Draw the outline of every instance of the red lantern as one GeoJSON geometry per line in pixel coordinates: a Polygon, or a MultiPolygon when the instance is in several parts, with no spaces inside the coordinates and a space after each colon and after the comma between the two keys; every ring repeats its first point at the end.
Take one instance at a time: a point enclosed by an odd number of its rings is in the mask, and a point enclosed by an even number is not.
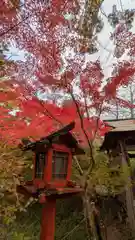
{"type": "MultiPolygon", "coordinates": [[[[38,188],[42,188],[47,186],[48,188],[61,187],[65,187],[70,179],[71,177],[72,158],[72,154],[71,149],[64,145],[52,144],[47,150],[43,149],[46,151],[40,152],[36,152],[35,155],[34,165],[33,180],[33,184],[38,188]]],[[[44,145],[43,148],[45,148],[44,145]]]]}
{"type": "Polygon", "coordinates": [[[40,203],[44,204],[42,215],[41,232],[41,240],[54,240],[55,220],[55,211],[56,199],[66,197],[82,192],[82,190],[79,186],[77,187],[75,183],[71,181],[72,157],[74,155],[80,154],[84,154],[84,151],[79,146],[76,140],[70,132],[74,128],[75,124],[74,122],[60,130],[52,134],[45,138],[43,138],[39,141],[32,143],[27,144],[24,148],[26,150],[32,149],[30,150],[34,151],[34,160],[33,177],[32,181],[26,182],[25,184],[18,187],[18,190],[20,193],[27,194],[38,197],[40,203]],[[51,230],[49,229],[51,225],[51,230]]]}

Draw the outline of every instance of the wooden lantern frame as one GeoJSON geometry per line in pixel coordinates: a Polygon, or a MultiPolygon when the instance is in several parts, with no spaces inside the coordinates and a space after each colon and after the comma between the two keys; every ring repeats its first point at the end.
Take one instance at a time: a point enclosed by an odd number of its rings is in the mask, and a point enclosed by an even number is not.
{"type": "MultiPolygon", "coordinates": [[[[44,153],[45,155],[45,164],[43,172],[43,179],[39,179],[35,177],[36,163],[36,155],[34,159],[33,177],[33,184],[38,188],[42,188],[46,186],[49,188],[60,187],[65,187],[68,181],[70,181],[71,176],[72,160],[72,153],[70,149],[64,145],[52,144],[51,148],[46,152],[44,153]],[[68,155],[68,157],[67,162],[68,160],[67,167],[67,175],[65,179],[52,179],[52,166],[53,152],[55,151],[63,153],[67,153],[68,155]]],[[[38,154],[40,154],[40,152],[35,153],[38,154]]]]}

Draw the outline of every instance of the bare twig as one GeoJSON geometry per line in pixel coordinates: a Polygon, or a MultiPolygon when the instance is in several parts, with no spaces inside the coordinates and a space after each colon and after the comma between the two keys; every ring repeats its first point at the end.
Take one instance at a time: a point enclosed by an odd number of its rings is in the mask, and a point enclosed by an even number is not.
{"type": "Polygon", "coordinates": [[[105,16],[108,20],[108,17],[102,7],[100,7],[100,10],[103,16],[105,16]]]}
{"type": "Polygon", "coordinates": [[[92,143],[91,143],[87,134],[84,128],[83,118],[82,118],[78,104],[76,100],[72,91],[70,91],[71,96],[74,103],[75,103],[78,114],[80,119],[81,127],[82,130],[85,136],[88,143],[89,148],[90,152],[90,163],[89,167],[86,177],[86,179],[85,184],[87,188],[87,181],[89,177],[89,173],[91,172],[93,168],[95,163],[94,161],[93,152],[93,148],[92,143]]]}
{"type": "Polygon", "coordinates": [[[123,7],[122,0],[118,0],[120,1],[120,4],[122,12],[124,11],[123,7]]]}
{"type": "Polygon", "coordinates": [[[73,234],[73,233],[80,225],[82,223],[85,221],[85,218],[81,220],[79,224],[75,226],[72,230],[65,235],[61,240],[64,240],[72,234],[73,234]]]}
{"type": "Polygon", "coordinates": [[[94,142],[98,129],[99,120],[102,112],[103,101],[100,106],[99,111],[97,118],[95,130],[93,140],[94,142]]]}
{"type": "Polygon", "coordinates": [[[33,16],[31,15],[33,14],[29,15],[21,21],[11,27],[4,32],[0,34],[0,38],[1,37],[5,35],[17,27],[22,23],[26,21],[30,16],[33,16]]]}
{"type": "MultiPolygon", "coordinates": [[[[32,16],[33,12],[32,14],[28,16],[18,23],[12,26],[6,31],[1,34],[0,33],[0,37],[1,37],[5,35],[14,29],[26,20],[31,16],[32,16]]],[[[20,9],[25,6],[25,3],[24,3],[20,5],[19,8],[20,9]]],[[[17,7],[13,7],[13,9],[17,9],[17,7]]]]}
{"type": "Polygon", "coordinates": [[[83,171],[76,156],[74,156],[73,159],[74,159],[78,169],[81,176],[83,176],[83,171]]]}
{"type": "Polygon", "coordinates": [[[44,114],[52,118],[53,119],[62,126],[63,126],[63,123],[59,120],[47,109],[45,107],[42,100],[41,102],[40,100],[40,105],[46,110],[42,112],[44,113],[44,114]]]}

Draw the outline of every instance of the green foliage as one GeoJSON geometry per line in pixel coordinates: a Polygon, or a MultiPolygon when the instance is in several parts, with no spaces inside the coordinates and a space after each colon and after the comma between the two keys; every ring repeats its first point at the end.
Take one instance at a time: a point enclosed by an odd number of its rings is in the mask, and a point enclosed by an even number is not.
{"type": "MultiPolygon", "coordinates": [[[[55,239],[58,240],[65,240],[69,239],[71,240],[76,239],[78,240],[87,239],[87,235],[85,227],[85,223],[82,209],[82,205],[81,198],[79,197],[74,197],[70,199],[66,199],[57,201],[56,222],[56,232],[55,239]]],[[[40,237],[40,227],[41,211],[42,207],[40,204],[36,203],[28,208],[26,212],[19,213],[16,215],[16,219],[12,224],[8,225],[7,233],[5,235],[7,236],[6,240],[24,239],[25,240],[38,240],[40,237]]]]}
{"type": "Polygon", "coordinates": [[[82,202],[80,197],[72,197],[71,199],[61,200],[60,199],[57,203],[57,207],[56,226],[56,234],[55,239],[59,240],[62,239],[76,239],[80,240],[83,239],[87,239],[87,235],[86,233],[84,217],[83,215],[82,202]]]}
{"type": "Polygon", "coordinates": [[[7,45],[3,42],[0,42],[0,70],[2,65],[3,66],[5,64],[4,57],[5,59],[4,52],[7,51],[8,51],[7,45]]]}
{"type": "MultiPolygon", "coordinates": [[[[88,185],[89,191],[94,192],[96,191],[99,195],[111,195],[120,194],[124,189],[127,179],[128,174],[128,170],[126,166],[125,172],[119,165],[118,165],[111,167],[109,163],[108,156],[103,153],[96,151],[94,153],[95,166],[90,173],[88,179],[88,185]]],[[[89,153],[87,150],[85,156],[82,156],[78,158],[79,163],[84,173],[82,177],[81,178],[81,182],[84,182],[84,179],[87,173],[90,163],[89,153]]],[[[76,180],[78,177],[80,180],[80,177],[77,170],[74,170],[73,172],[75,176],[76,180]]]]}
{"type": "Polygon", "coordinates": [[[13,239],[16,240],[30,240],[30,238],[29,237],[25,237],[25,234],[23,233],[19,233],[15,232],[13,235],[13,239]]]}
{"type": "Polygon", "coordinates": [[[134,171],[135,169],[135,159],[133,157],[131,160],[130,158],[131,171],[134,171]]]}
{"type": "Polygon", "coordinates": [[[23,177],[25,169],[29,163],[29,159],[31,159],[29,155],[29,152],[28,154],[24,154],[21,150],[15,147],[8,146],[2,142],[0,142],[0,153],[1,151],[0,160],[0,206],[1,204],[0,213],[0,217],[2,220],[3,224],[8,225],[9,225],[15,220],[17,211],[22,209],[22,207],[25,203],[25,202],[22,196],[17,194],[16,189],[17,185],[23,180],[23,177]]]}
{"type": "Polygon", "coordinates": [[[0,59],[0,67],[4,65],[4,60],[0,59]]]}
{"type": "Polygon", "coordinates": [[[106,155],[101,153],[96,155],[95,160],[96,163],[94,168],[90,176],[90,180],[89,178],[90,184],[93,184],[93,187],[94,185],[97,191],[97,185],[98,187],[99,192],[100,190],[101,195],[105,193],[106,194],[113,195],[120,194],[124,189],[125,183],[126,185],[125,178],[125,174],[122,170],[120,166],[118,165],[114,167],[110,167],[108,159],[106,155]]]}

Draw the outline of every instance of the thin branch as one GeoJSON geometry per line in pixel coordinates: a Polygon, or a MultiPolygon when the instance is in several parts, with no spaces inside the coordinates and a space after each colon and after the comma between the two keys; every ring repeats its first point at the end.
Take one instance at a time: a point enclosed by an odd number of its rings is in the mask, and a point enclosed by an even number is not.
{"type": "Polygon", "coordinates": [[[73,159],[73,161],[74,159],[77,166],[77,168],[81,176],[83,176],[83,171],[76,156],[74,156],[73,159]]]}
{"type": "Polygon", "coordinates": [[[123,7],[122,0],[118,0],[120,1],[120,4],[122,12],[124,11],[123,7]]]}
{"type": "Polygon", "coordinates": [[[40,101],[40,104],[45,109],[45,111],[43,111],[44,114],[50,117],[55,120],[56,122],[59,123],[61,126],[63,126],[63,123],[55,117],[54,117],[54,115],[51,114],[48,109],[45,108],[44,104],[43,104],[43,101],[40,101]],[[46,113],[48,113],[46,114],[46,113]],[[47,115],[48,114],[48,115],[47,115]]]}
{"type": "Polygon", "coordinates": [[[83,118],[82,118],[80,110],[77,102],[72,91],[70,91],[70,96],[71,94],[72,99],[75,104],[77,111],[78,114],[80,119],[81,128],[85,136],[89,146],[90,151],[91,163],[91,168],[89,169],[92,169],[94,165],[93,151],[92,146],[92,145],[86,132],[84,128],[83,118]]]}
{"type": "MultiPolygon", "coordinates": [[[[95,139],[97,131],[98,131],[98,126],[100,115],[101,115],[103,102],[102,102],[99,109],[99,113],[97,118],[95,130],[94,135],[92,142],[93,143],[95,139]]],[[[87,104],[87,100],[84,92],[83,90],[83,95],[85,104],[85,108],[87,116],[87,119],[90,120],[89,112],[88,109],[87,104]]]]}
{"type": "Polygon", "coordinates": [[[108,20],[108,17],[102,7],[100,7],[100,10],[103,16],[105,16],[108,20]]]}
{"type": "Polygon", "coordinates": [[[100,41],[96,39],[96,41],[99,45],[101,47],[109,53],[113,53],[113,51],[106,48],[107,47],[103,45],[100,41]]]}
{"type": "Polygon", "coordinates": [[[28,16],[21,21],[10,28],[4,32],[0,34],[0,38],[1,37],[5,35],[17,27],[22,23],[27,20],[30,16],[31,15],[28,16]]]}
{"type": "MultiPolygon", "coordinates": [[[[43,108],[44,111],[42,112],[44,115],[49,117],[54,120],[62,126],[63,126],[63,123],[59,120],[50,112],[49,111],[47,108],[46,109],[43,101],[42,99],[40,102],[39,100],[39,103],[43,108]]],[[[28,93],[31,95],[30,91],[27,89],[28,93]]]]}
{"type": "MultiPolygon", "coordinates": [[[[20,22],[16,24],[11,27],[6,31],[4,33],[0,34],[0,38],[1,37],[5,35],[12,30],[22,23],[26,20],[31,16],[32,16],[33,12],[32,14],[28,16],[20,22]]],[[[20,5],[19,8],[20,9],[25,6],[25,3],[24,3],[20,5]]],[[[17,7],[14,8],[13,6],[13,9],[17,9],[17,7]]]]}
{"type": "Polygon", "coordinates": [[[100,117],[102,112],[103,100],[100,106],[99,111],[97,118],[95,130],[93,140],[94,141],[98,130],[98,126],[100,117]]]}
{"type": "Polygon", "coordinates": [[[61,240],[64,240],[72,234],[73,234],[73,233],[80,225],[82,223],[85,221],[85,218],[81,220],[79,224],[75,226],[72,230],[65,235],[61,240]]]}

